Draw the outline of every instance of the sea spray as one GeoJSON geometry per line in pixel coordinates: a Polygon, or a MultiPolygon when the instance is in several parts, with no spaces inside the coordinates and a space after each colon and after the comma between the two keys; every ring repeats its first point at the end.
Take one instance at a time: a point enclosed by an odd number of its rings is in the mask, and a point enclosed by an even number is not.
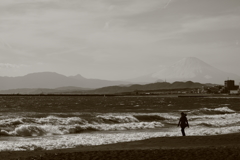
{"type": "MultiPolygon", "coordinates": [[[[180,129],[175,128],[170,132],[140,132],[132,133],[134,132],[116,133],[108,133],[100,134],[102,133],[94,134],[86,133],[78,135],[66,135],[58,136],[57,138],[47,137],[36,139],[34,141],[28,140],[30,141],[3,141],[0,147],[0,151],[16,151],[23,150],[21,151],[40,150],[47,150],[58,149],[71,148],[83,146],[87,146],[100,145],[117,143],[122,142],[127,142],[159,137],[172,137],[181,136],[180,129]]],[[[240,126],[236,127],[209,128],[201,128],[195,127],[187,128],[186,131],[187,136],[200,136],[215,135],[240,132],[240,126]]]]}
{"type": "Polygon", "coordinates": [[[73,125],[21,125],[15,128],[15,130],[9,132],[2,130],[3,134],[11,136],[38,136],[51,135],[72,134],[85,132],[96,131],[115,131],[134,130],[138,130],[149,129],[160,128],[164,126],[165,125],[160,122],[141,122],[137,123],[134,122],[130,123],[110,124],[89,124],[81,125],[77,124],[73,125]]]}
{"type": "Polygon", "coordinates": [[[222,107],[218,108],[202,108],[190,111],[189,113],[193,115],[209,114],[211,115],[218,114],[222,114],[235,113],[235,111],[227,107],[222,107]]]}

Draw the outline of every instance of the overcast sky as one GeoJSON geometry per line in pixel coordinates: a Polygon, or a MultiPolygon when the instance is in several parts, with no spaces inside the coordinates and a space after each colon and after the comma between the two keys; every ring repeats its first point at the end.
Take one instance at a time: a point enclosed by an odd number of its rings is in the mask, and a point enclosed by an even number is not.
{"type": "Polygon", "coordinates": [[[196,57],[204,61],[221,70],[234,73],[240,75],[240,0],[0,0],[0,76],[19,76],[34,72],[51,71],[66,75],[73,75],[80,74],[87,78],[113,79],[126,79],[141,76],[156,71],[162,66],[173,63],[185,57],[196,57]]]}

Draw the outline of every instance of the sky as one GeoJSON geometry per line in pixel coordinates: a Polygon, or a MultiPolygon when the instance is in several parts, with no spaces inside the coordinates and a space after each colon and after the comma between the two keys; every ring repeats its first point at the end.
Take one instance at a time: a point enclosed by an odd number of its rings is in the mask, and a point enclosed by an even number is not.
{"type": "Polygon", "coordinates": [[[120,80],[133,78],[148,74],[157,71],[162,67],[173,63],[185,57],[196,57],[217,68],[224,71],[234,73],[240,75],[240,0],[0,0],[0,76],[21,76],[35,72],[43,72],[47,71],[54,72],[68,76],[79,74],[87,78],[93,78],[113,80],[120,80]]]}

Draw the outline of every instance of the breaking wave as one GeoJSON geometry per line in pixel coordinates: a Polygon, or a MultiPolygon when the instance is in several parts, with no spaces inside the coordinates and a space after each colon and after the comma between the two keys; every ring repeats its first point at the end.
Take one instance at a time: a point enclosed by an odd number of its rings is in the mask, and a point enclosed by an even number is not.
{"type": "Polygon", "coordinates": [[[20,125],[77,125],[98,124],[112,124],[127,123],[131,123],[136,122],[134,123],[147,122],[152,122],[157,121],[157,122],[169,119],[175,119],[178,117],[170,116],[164,116],[148,114],[138,114],[134,115],[106,115],[99,115],[92,117],[88,117],[84,119],[80,117],[69,117],[65,118],[53,116],[49,116],[44,118],[34,118],[28,117],[8,118],[0,120],[0,127],[16,127],[20,125]]]}
{"type": "Polygon", "coordinates": [[[209,127],[222,127],[233,126],[240,125],[240,120],[223,120],[225,121],[221,120],[217,120],[219,121],[214,121],[202,122],[197,125],[201,125],[209,127]]]}
{"type": "Polygon", "coordinates": [[[188,113],[195,115],[206,114],[210,115],[219,114],[224,114],[235,113],[235,111],[227,107],[219,107],[221,108],[216,108],[212,109],[208,108],[203,108],[196,110],[191,111],[188,113]]]}
{"type": "Polygon", "coordinates": [[[0,120],[0,125],[1,127],[12,126],[17,126],[23,124],[44,124],[61,125],[65,125],[82,124],[86,124],[87,122],[87,121],[78,117],[58,118],[60,117],[51,116],[49,116],[45,118],[32,118],[28,117],[14,118],[10,118],[2,120],[0,120]]]}
{"type": "Polygon", "coordinates": [[[139,120],[132,116],[107,116],[109,115],[105,116],[98,115],[96,118],[98,121],[98,122],[107,123],[126,123],[135,122],[139,122],[139,120]]]}
{"type": "Polygon", "coordinates": [[[73,125],[61,125],[57,126],[49,125],[21,125],[18,127],[13,131],[8,132],[4,130],[0,131],[2,135],[15,136],[36,136],[53,135],[57,135],[70,134],[86,132],[93,131],[116,131],[131,130],[146,129],[150,129],[159,128],[165,126],[160,122],[141,122],[137,123],[133,122],[131,123],[111,124],[89,124],[81,125],[77,124],[73,125]]]}

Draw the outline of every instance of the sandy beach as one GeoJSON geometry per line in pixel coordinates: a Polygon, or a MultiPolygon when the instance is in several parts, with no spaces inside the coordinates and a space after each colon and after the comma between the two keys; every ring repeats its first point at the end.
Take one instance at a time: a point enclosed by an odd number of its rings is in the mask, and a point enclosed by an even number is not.
{"type": "Polygon", "coordinates": [[[95,159],[99,159],[103,160],[110,159],[125,159],[123,160],[132,159],[183,159],[187,160],[194,159],[207,159],[211,160],[216,159],[240,159],[240,134],[226,134],[228,135],[205,136],[197,136],[175,137],[170,137],[154,138],[146,140],[114,144],[97,146],[89,146],[58,150],[43,151],[39,151],[3,152],[0,153],[0,159],[3,160],[15,159],[22,160],[28,160],[32,159],[39,160],[62,160],[95,159]]]}

